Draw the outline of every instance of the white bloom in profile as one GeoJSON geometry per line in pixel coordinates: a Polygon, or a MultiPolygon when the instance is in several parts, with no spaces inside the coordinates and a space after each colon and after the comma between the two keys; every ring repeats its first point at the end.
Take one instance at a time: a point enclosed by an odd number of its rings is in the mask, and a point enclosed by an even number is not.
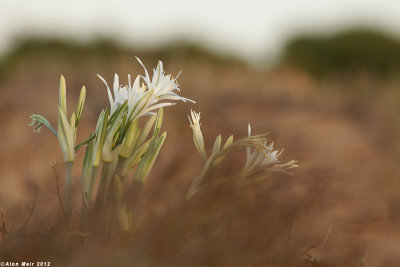
{"type": "Polygon", "coordinates": [[[128,86],[121,86],[119,83],[119,77],[116,73],[114,76],[114,81],[113,90],[114,98],[108,85],[104,78],[99,75],[98,76],[103,82],[106,85],[108,93],[108,96],[110,104],[110,114],[114,113],[117,108],[125,102],[128,98],[129,93],[127,87],[128,86]]]}
{"type": "Polygon", "coordinates": [[[142,65],[145,71],[145,75],[143,78],[147,86],[150,90],[154,90],[155,95],[157,96],[158,100],[177,100],[185,102],[187,101],[195,103],[195,101],[180,96],[174,91],[180,91],[180,90],[176,81],[177,77],[173,79],[170,74],[166,75],[163,68],[163,64],[160,60],[156,68],[157,69],[153,69],[153,75],[151,80],[146,68],[139,58],[137,58],[138,62],[142,65]]]}
{"type": "Polygon", "coordinates": [[[192,127],[193,133],[193,138],[195,146],[203,160],[206,161],[207,159],[205,151],[204,141],[202,133],[200,127],[201,127],[200,118],[200,113],[196,113],[195,111],[191,110],[191,118],[189,115],[188,117],[190,124],[191,129],[192,127]]]}
{"type": "MultiPolygon", "coordinates": [[[[245,171],[251,172],[251,171],[261,167],[268,168],[275,168],[275,170],[284,169],[288,169],[298,167],[295,163],[297,161],[291,161],[286,163],[280,164],[279,157],[283,151],[274,150],[274,141],[267,145],[267,140],[264,140],[262,148],[255,148],[253,152],[249,146],[246,149],[247,154],[245,166],[245,171]]],[[[248,128],[248,136],[251,136],[251,127],[249,123],[248,128]]]]}
{"type": "Polygon", "coordinates": [[[189,101],[195,103],[194,101],[180,96],[174,91],[180,91],[176,82],[176,78],[172,79],[171,74],[165,75],[162,62],[160,60],[151,80],[147,70],[141,61],[137,58],[138,62],[142,65],[145,71],[145,76],[137,76],[133,84],[131,84],[131,78],[128,74],[128,85],[124,86],[120,85],[119,78],[115,73],[113,89],[114,98],[109,87],[105,79],[98,75],[107,87],[110,104],[110,114],[113,114],[118,108],[121,105],[126,101],[128,101],[128,110],[132,119],[140,117],[144,115],[153,114],[157,110],[162,107],[170,106],[176,104],[173,102],[161,102],[164,101],[189,101]],[[142,77],[145,83],[139,84],[142,77]]]}

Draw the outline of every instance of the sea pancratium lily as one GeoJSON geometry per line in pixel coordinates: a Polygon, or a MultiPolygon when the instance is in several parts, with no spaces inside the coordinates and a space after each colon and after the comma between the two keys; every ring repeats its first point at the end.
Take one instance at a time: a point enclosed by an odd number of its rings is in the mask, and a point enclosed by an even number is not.
{"type": "MultiPolygon", "coordinates": [[[[128,75],[128,85],[121,85],[119,76],[115,73],[112,92],[105,80],[99,76],[106,86],[110,105],[103,109],[99,115],[95,130],[83,141],[76,144],[77,131],[86,97],[86,88],[82,87],[76,109],[68,116],[67,110],[65,78],[61,76],[59,89],[58,124],[56,129],[52,127],[49,121],[39,114],[31,115],[31,124],[37,132],[42,126],[46,126],[58,138],[65,162],[65,184],[64,203],[60,200],[66,218],[72,223],[74,196],[73,184],[75,155],[80,148],[86,148],[82,164],[82,170],[80,174],[82,205],[81,219],[82,227],[90,230],[97,229],[100,224],[109,230],[107,236],[114,232],[111,228],[121,226],[121,230],[131,232],[133,228],[132,210],[128,210],[130,204],[124,195],[140,188],[146,182],[166,138],[166,132],[162,130],[163,116],[163,107],[174,105],[177,101],[194,102],[177,94],[180,90],[175,78],[165,72],[160,60],[151,77],[141,61],[137,59],[144,69],[145,76],[137,75],[132,84],[130,75],[128,75]]],[[[247,157],[244,169],[234,176],[244,178],[247,182],[264,178],[274,171],[284,171],[297,166],[295,161],[281,163],[278,159],[282,151],[274,150],[274,144],[266,139],[267,134],[251,135],[251,129],[249,124],[249,136],[234,141],[233,134],[223,141],[221,134],[217,136],[211,150],[206,154],[205,143],[201,129],[200,114],[192,110],[189,119],[195,145],[203,161],[203,167],[193,180],[187,194],[187,200],[201,189],[206,177],[212,173],[229,154],[240,149],[247,149],[247,157]]]]}
{"type": "MultiPolygon", "coordinates": [[[[279,171],[286,172],[285,170],[293,168],[298,167],[295,160],[289,161],[290,162],[280,164],[280,160],[278,158],[283,151],[274,150],[274,141],[267,145],[267,141],[268,140],[264,139],[262,148],[256,147],[253,152],[250,146],[246,148],[246,153],[247,155],[244,170],[245,173],[250,173],[257,170],[261,168],[268,168],[272,171],[279,171]]],[[[249,123],[248,128],[248,136],[251,137],[251,127],[249,123]]]]}
{"type": "Polygon", "coordinates": [[[115,73],[113,89],[114,99],[105,79],[98,75],[100,79],[104,82],[107,87],[110,104],[110,112],[111,116],[126,100],[128,105],[129,118],[133,120],[144,115],[155,114],[155,111],[162,107],[174,105],[175,103],[169,101],[187,101],[195,103],[195,101],[179,96],[175,91],[180,91],[176,82],[176,78],[172,78],[170,74],[166,75],[163,67],[163,63],[159,60],[157,67],[153,71],[153,76],[151,80],[147,70],[141,61],[137,58],[138,62],[142,65],[145,71],[145,76],[137,76],[133,84],[131,82],[131,76],[128,74],[128,85],[122,86],[119,82],[119,76],[115,73]],[[141,79],[142,77],[145,83],[140,84],[141,79]]]}
{"type": "Polygon", "coordinates": [[[204,179],[208,175],[217,167],[227,154],[237,149],[246,148],[247,156],[245,166],[243,170],[237,175],[247,180],[255,180],[265,178],[272,172],[283,172],[288,173],[287,170],[299,166],[295,164],[298,162],[294,160],[281,164],[278,158],[283,151],[274,150],[274,144],[272,141],[268,146],[267,143],[266,134],[256,135],[252,136],[250,123],[248,127],[248,136],[239,140],[234,142],[232,135],[228,138],[221,149],[221,134],[216,138],[214,144],[211,155],[208,159],[205,151],[205,147],[202,133],[200,129],[200,114],[193,111],[191,111],[191,117],[189,117],[190,125],[193,131],[193,138],[195,146],[204,162],[204,166],[198,175],[193,180],[187,194],[187,199],[191,198],[201,187],[204,179]]]}

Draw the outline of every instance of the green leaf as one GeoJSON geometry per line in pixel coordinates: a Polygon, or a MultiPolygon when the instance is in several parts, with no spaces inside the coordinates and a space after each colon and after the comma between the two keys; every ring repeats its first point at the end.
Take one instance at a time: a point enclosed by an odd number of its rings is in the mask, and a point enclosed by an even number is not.
{"type": "Polygon", "coordinates": [[[153,135],[158,135],[158,134],[160,131],[163,120],[163,108],[160,108],[157,113],[156,121],[155,124],[154,128],[153,135]]]}
{"type": "MultiPolygon", "coordinates": [[[[94,139],[91,139],[88,143],[85,154],[82,169],[82,178],[81,176],[82,182],[82,186],[84,193],[87,193],[89,188],[91,174],[92,168],[92,162],[94,146],[94,139]]],[[[94,134],[89,135],[92,137],[93,135],[94,134]]]]}
{"type": "Polygon", "coordinates": [[[124,102],[124,106],[125,108],[118,109],[115,113],[116,114],[108,128],[106,132],[102,147],[101,158],[104,161],[109,162],[113,162],[116,156],[114,149],[116,146],[117,142],[120,138],[119,137],[119,131],[121,128],[123,124],[123,120],[124,112],[128,109],[124,102]]]}
{"type": "Polygon", "coordinates": [[[59,142],[63,152],[64,160],[66,162],[73,162],[74,160],[75,155],[74,148],[74,132],[69,123],[64,112],[63,112],[61,107],[59,107],[59,114],[58,133],[57,131],[58,135],[59,142]]]}
{"type": "Polygon", "coordinates": [[[153,138],[150,145],[148,149],[141,160],[138,166],[134,179],[135,180],[139,182],[144,183],[146,180],[152,168],[160,150],[163,144],[166,137],[166,132],[165,132],[159,137],[153,136],[153,138]]]}
{"type": "Polygon", "coordinates": [[[218,135],[218,136],[215,141],[213,147],[212,151],[212,155],[213,155],[219,152],[220,151],[221,141],[221,135],[218,135]]]}
{"type": "Polygon", "coordinates": [[[81,147],[88,144],[88,143],[94,139],[95,139],[96,135],[95,134],[91,134],[89,138],[79,144],[74,147],[75,152],[77,152],[80,148],[81,147]]]}
{"type": "Polygon", "coordinates": [[[150,139],[143,144],[137,149],[134,152],[131,157],[127,160],[123,170],[123,176],[125,177],[131,169],[133,169],[140,160],[144,154],[145,154],[149,147],[153,139],[150,139]]]}
{"type": "Polygon", "coordinates": [[[230,146],[233,142],[233,135],[231,135],[226,141],[223,147],[223,149],[225,149],[230,146]]]}
{"type": "Polygon", "coordinates": [[[149,117],[143,129],[142,133],[141,133],[137,143],[140,145],[143,143],[148,136],[149,133],[156,120],[156,115],[155,117],[154,115],[149,117]]]}
{"type": "Polygon", "coordinates": [[[60,80],[59,97],[59,105],[62,111],[66,116],[67,113],[66,96],[66,84],[65,79],[63,75],[61,75],[60,80]]]}
{"type": "Polygon", "coordinates": [[[96,134],[94,150],[92,165],[96,167],[99,167],[101,158],[101,153],[107,127],[108,121],[109,107],[107,107],[106,110],[103,110],[100,115],[96,127],[96,134]]]}
{"type": "Polygon", "coordinates": [[[126,158],[130,157],[133,152],[135,145],[136,147],[136,142],[140,133],[139,124],[139,120],[137,119],[133,121],[133,122],[129,124],[128,129],[125,134],[121,146],[119,153],[119,156],[126,158]]]}
{"type": "Polygon", "coordinates": [[[126,100],[124,103],[117,108],[108,120],[108,125],[106,126],[109,126],[114,123],[115,123],[116,118],[122,113],[127,110],[127,107],[128,103],[126,100]]]}
{"type": "Polygon", "coordinates": [[[76,115],[76,127],[78,126],[82,113],[85,102],[86,94],[86,89],[84,85],[81,89],[79,98],[77,106],[76,115]]]}
{"type": "MultiPolygon", "coordinates": [[[[76,117],[74,112],[73,112],[70,119],[70,126],[73,133],[73,140],[76,140],[76,117]]],[[[75,144],[75,141],[74,142],[75,144]]]]}

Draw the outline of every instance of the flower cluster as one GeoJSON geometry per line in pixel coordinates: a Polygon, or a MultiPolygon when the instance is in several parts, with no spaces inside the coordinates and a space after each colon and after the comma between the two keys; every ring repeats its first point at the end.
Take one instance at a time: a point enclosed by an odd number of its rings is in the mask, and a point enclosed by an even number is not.
{"type": "Polygon", "coordinates": [[[48,120],[41,115],[35,114],[31,116],[34,131],[40,131],[41,126],[46,126],[58,138],[66,166],[66,187],[65,198],[67,213],[70,212],[71,202],[71,186],[73,174],[73,168],[76,152],[84,146],[86,150],[82,170],[82,189],[88,203],[97,202],[99,198],[108,199],[109,187],[117,180],[129,183],[128,177],[133,173],[133,179],[143,183],[146,179],[164,142],[167,133],[161,133],[161,127],[163,116],[163,107],[174,105],[176,101],[191,102],[195,101],[177,95],[180,90],[175,78],[165,72],[161,60],[154,71],[151,79],[142,62],[137,58],[138,62],[144,67],[145,76],[138,75],[132,84],[130,75],[128,75],[128,85],[121,85],[117,73],[114,78],[113,91],[112,93],[106,81],[100,76],[98,77],[106,84],[110,106],[102,110],[99,116],[95,131],[91,133],[88,139],[78,144],[76,140],[76,135],[86,97],[86,88],[82,87],[76,110],[69,116],[67,112],[66,93],[66,84],[63,75],[60,79],[58,115],[58,126],[56,131],[48,120]],[[140,127],[139,120],[146,120],[144,127],[140,127]]]}
{"type": "Polygon", "coordinates": [[[248,136],[235,142],[234,143],[232,134],[227,140],[221,150],[221,134],[216,138],[210,157],[207,158],[203,137],[200,127],[200,114],[193,111],[191,111],[191,119],[189,116],[190,126],[193,131],[193,137],[195,146],[201,157],[205,163],[203,169],[193,181],[187,195],[187,198],[192,197],[201,187],[204,178],[216,168],[228,153],[236,149],[245,148],[247,156],[244,168],[239,175],[246,180],[264,178],[273,172],[283,172],[288,173],[287,170],[297,167],[297,161],[293,160],[285,163],[280,163],[279,157],[283,151],[274,150],[274,142],[270,142],[269,145],[265,134],[252,136],[250,123],[248,126],[248,136]],[[261,173],[261,176],[256,174],[261,173]]]}
{"type": "Polygon", "coordinates": [[[97,76],[103,81],[107,88],[110,105],[110,113],[112,114],[122,105],[127,101],[129,115],[132,120],[140,117],[144,115],[150,115],[160,108],[173,105],[176,103],[170,102],[160,102],[163,101],[187,101],[195,103],[195,101],[180,96],[175,92],[180,90],[176,82],[176,78],[172,78],[170,74],[166,75],[163,67],[163,63],[159,60],[157,67],[153,71],[153,75],[151,79],[146,68],[143,64],[140,59],[137,58],[138,62],[142,65],[145,71],[145,76],[138,75],[132,85],[130,76],[128,74],[128,85],[122,86],[119,82],[119,76],[115,73],[113,89],[114,99],[106,80],[99,75],[97,76]],[[141,83],[141,79],[143,79],[145,83],[141,83]]]}
{"type": "MultiPolygon", "coordinates": [[[[175,105],[176,101],[195,102],[178,94],[180,90],[175,77],[165,73],[162,62],[160,60],[151,77],[142,62],[137,58],[138,62],[143,66],[145,75],[138,75],[133,82],[128,74],[128,85],[121,85],[118,74],[114,76],[113,90],[111,91],[105,79],[98,75],[106,86],[110,105],[102,110],[98,118],[96,128],[85,141],[77,144],[76,139],[78,127],[82,114],[86,96],[86,87],[82,87],[77,106],[69,117],[67,110],[65,78],[61,76],[60,80],[57,131],[53,128],[48,120],[41,115],[35,114],[31,116],[32,121],[30,125],[38,132],[42,126],[46,126],[58,138],[63,155],[66,168],[65,191],[65,213],[69,216],[72,212],[72,185],[73,169],[76,153],[81,148],[85,148],[85,156],[82,164],[81,179],[81,186],[84,204],[88,213],[92,210],[98,211],[99,206],[112,201],[111,206],[116,205],[107,214],[112,214],[108,223],[112,223],[112,216],[121,218],[121,214],[125,214],[121,221],[128,222],[125,226],[132,224],[130,214],[122,203],[123,195],[136,184],[144,184],[152,168],[166,137],[166,132],[161,131],[164,107],[175,105]]],[[[295,160],[283,163],[278,159],[282,151],[274,150],[274,143],[266,141],[266,134],[256,135],[251,135],[251,126],[248,127],[248,136],[234,142],[233,135],[229,136],[222,144],[221,134],[215,140],[211,152],[207,154],[201,129],[200,114],[192,110],[188,117],[193,133],[194,144],[204,163],[203,168],[193,180],[188,192],[188,199],[199,190],[205,177],[213,171],[229,153],[238,149],[246,149],[247,155],[245,166],[239,175],[248,180],[252,179],[261,172],[263,175],[278,171],[284,172],[297,166],[295,160]]]]}

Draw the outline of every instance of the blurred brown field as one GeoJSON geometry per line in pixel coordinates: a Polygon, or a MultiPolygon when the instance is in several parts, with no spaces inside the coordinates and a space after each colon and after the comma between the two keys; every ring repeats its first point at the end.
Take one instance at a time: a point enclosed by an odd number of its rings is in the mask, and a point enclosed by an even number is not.
{"type": "MultiPolygon", "coordinates": [[[[139,52],[115,47],[102,50],[88,47],[72,54],[50,49],[38,49],[11,57],[2,66],[0,85],[0,206],[8,227],[18,228],[25,220],[28,207],[37,194],[35,209],[25,231],[32,234],[36,229],[49,228],[60,215],[56,197],[53,193],[55,178],[49,161],[61,162],[55,167],[59,175],[63,174],[62,158],[57,139],[45,128],[39,135],[27,126],[31,113],[43,114],[56,126],[59,76],[63,73],[67,82],[68,108],[75,108],[81,85],[87,85],[87,100],[77,140],[82,140],[92,131],[101,108],[108,105],[106,88],[95,74],[101,74],[111,85],[114,73],[118,73],[123,81],[127,82],[127,74],[143,74],[143,70],[133,57],[138,55],[148,67],[155,67],[159,58],[163,61],[166,71],[175,75],[182,72],[178,80],[183,96],[196,100],[196,104],[180,104],[166,109],[163,127],[167,132],[167,139],[149,179],[140,195],[136,215],[137,226],[134,243],[129,245],[97,243],[96,247],[83,245],[79,250],[63,252],[61,244],[55,247],[35,246],[35,237],[21,238],[0,253],[3,257],[16,258],[51,259],[60,266],[204,266],[400,266],[400,165],[400,78],[396,76],[382,77],[366,72],[356,72],[349,76],[338,75],[316,80],[301,70],[284,65],[268,71],[252,68],[236,60],[183,52],[139,52]],[[192,141],[192,134],[187,117],[191,108],[201,112],[203,133],[209,150],[218,133],[225,139],[232,133],[236,140],[247,135],[247,126],[250,122],[255,133],[269,132],[277,148],[286,148],[282,155],[284,160],[298,159],[300,167],[291,175],[277,174],[260,183],[241,185],[227,177],[244,162],[245,150],[230,159],[209,179],[207,187],[189,202],[184,202],[185,194],[191,181],[202,166],[192,141]],[[312,265],[315,259],[319,259],[320,265],[312,265]]],[[[79,165],[74,171],[79,174],[79,165]]]]}

